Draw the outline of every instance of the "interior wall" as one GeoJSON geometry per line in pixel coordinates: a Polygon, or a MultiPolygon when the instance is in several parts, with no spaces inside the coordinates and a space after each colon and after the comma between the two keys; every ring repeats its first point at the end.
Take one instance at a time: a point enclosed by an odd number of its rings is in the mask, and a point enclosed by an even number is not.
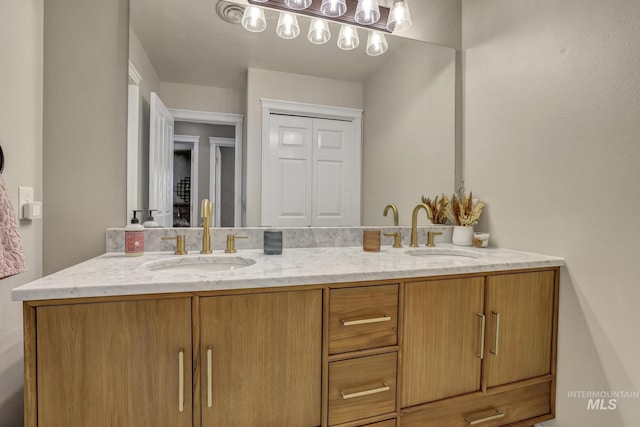
{"type": "MultiPolygon", "coordinates": [[[[364,127],[362,197],[362,223],[368,225],[393,224],[392,217],[385,218],[382,212],[389,202],[398,206],[400,225],[411,225],[411,211],[421,200],[422,194],[433,199],[442,193],[451,194],[454,190],[455,172],[455,49],[426,44],[417,46],[413,43],[406,45],[381,67],[364,83],[364,127]],[[405,167],[416,163],[419,167],[405,167]]],[[[422,213],[418,219],[421,224],[430,223],[422,213]]]]}
{"type": "MultiPolygon", "coordinates": [[[[0,141],[5,157],[5,164],[2,176],[6,183],[9,197],[18,218],[18,186],[34,187],[34,200],[42,201],[42,118],[43,52],[43,0],[13,0],[0,2],[0,57],[2,61],[0,68],[0,141]]],[[[23,364],[22,303],[11,301],[11,289],[42,277],[42,220],[24,221],[18,223],[27,265],[29,271],[0,280],[0,425],[4,427],[17,427],[23,425],[23,364]]],[[[47,207],[45,203],[44,212],[47,216],[47,207]]]]}
{"type": "Polygon", "coordinates": [[[58,0],[44,3],[44,112],[43,149],[44,211],[43,236],[45,273],[51,273],[105,252],[105,228],[123,226],[123,213],[126,207],[126,165],[127,111],[128,37],[128,0],[117,0],[102,2],[87,2],[83,0],[58,0]]]}
{"type": "Polygon", "coordinates": [[[242,183],[245,187],[246,226],[261,226],[262,146],[262,111],[261,98],[359,109],[363,109],[363,84],[359,82],[350,82],[296,74],[249,68],[248,73],[246,126],[246,140],[243,160],[246,180],[242,183]]]}
{"type": "Polygon", "coordinates": [[[179,83],[163,82],[161,84],[160,95],[163,101],[168,108],[193,110],[210,112],[236,114],[244,114],[245,110],[245,92],[238,89],[195,85],[179,83]]]}
{"type": "Polygon", "coordinates": [[[623,0],[536,0],[464,0],[463,5],[463,42],[465,50],[464,104],[466,188],[488,203],[480,228],[491,232],[492,245],[562,256],[568,263],[561,276],[557,408],[557,419],[545,425],[574,427],[633,426],[640,418],[639,398],[618,398],[615,410],[588,410],[588,399],[568,396],[571,391],[640,391],[640,343],[637,338],[640,267],[637,252],[640,230],[634,219],[639,209],[640,109],[640,30],[640,2],[623,0]]]}

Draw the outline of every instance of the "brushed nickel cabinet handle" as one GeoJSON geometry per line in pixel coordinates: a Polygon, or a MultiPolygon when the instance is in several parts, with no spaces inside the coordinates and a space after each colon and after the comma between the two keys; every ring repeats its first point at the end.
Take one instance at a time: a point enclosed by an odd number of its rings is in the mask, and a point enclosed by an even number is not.
{"type": "Polygon", "coordinates": [[[207,404],[208,408],[211,408],[213,403],[212,390],[212,347],[208,345],[207,352],[207,404]]]}
{"type": "Polygon", "coordinates": [[[500,319],[500,313],[491,311],[493,316],[494,316],[495,322],[495,330],[494,341],[494,345],[492,350],[490,350],[491,353],[497,356],[498,354],[499,339],[500,319]]]}
{"type": "Polygon", "coordinates": [[[184,412],[184,349],[180,349],[179,354],[179,412],[184,412]]]}
{"type": "Polygon", "coordinates": [[[345,320],[341,320],[342,325],[345,326],[350,326],[375,323],[390,321],[391,317],[386,315],[382,315],[384,316],[373,318],[363,319],[345,320]]]}
{"type": "Polygon", "coordinates": [[[484,357],[485,335],[485,331],[486,317],[484,314],[478,313],[477,316],[480,322],[479,325],[479,335],[478,339],[479,347],[479,351],[475,353],[475,356],[482,360],[484,357]]]}
{"type": "Polygon", "coordinates": [[[506,415],[501,411],[496,409],[492,409],[494,410],[486,411],[473,415],[467,416],[465,419],[466,422],[471,425],[475,425],[494,420],[499,419],[504,417],[506,415]]]}
{"type": "Polygon", "coordinates": [[[367,390],[351,393],[346,393],[340,390],[340,394],[342,399],[346,400],[348,399],[360,397],[383,392],[390,390],[390,386],[384,382],[382,387],[367,390]]]}

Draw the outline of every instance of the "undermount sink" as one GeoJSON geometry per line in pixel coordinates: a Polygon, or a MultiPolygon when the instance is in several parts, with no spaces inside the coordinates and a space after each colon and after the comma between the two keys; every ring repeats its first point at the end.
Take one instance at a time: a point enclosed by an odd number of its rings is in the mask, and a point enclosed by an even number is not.
{"type": "Polygon", "coordinates": [[[150,271],[167,272],[203,273],[227,271],[244,268],[255,264],[255,260],[239,257],[184,256],[179,256],[166,259],[156,260],[145,263],[141,267],[150,271]]]}
{"type": "Polygon", "coordinates": [[[482,255],[473,251],[461,249],[441,248],[430,248],[412,249],[405,252],[405,254],[410,256],[430,258],[437,259],[454,259],[462,257],[463,258],[478,258],[482,255]]]}

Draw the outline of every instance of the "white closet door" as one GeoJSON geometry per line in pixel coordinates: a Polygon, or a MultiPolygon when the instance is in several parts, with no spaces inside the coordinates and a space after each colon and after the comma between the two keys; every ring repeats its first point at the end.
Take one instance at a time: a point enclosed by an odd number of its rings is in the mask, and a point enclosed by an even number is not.
{"type": "Polygon", "coordinates": [[[149,169],[149,209],[155,209],[159,211],[153,216],[161,227],[173,227],[173,149],[174,118],[155,92],[151,92],[150,105],[149,169]]]}
{"type": "Polygon", "coordinates": [[[270,115],[269,134],[269,151],[263,154],[268,156],[268,171],[262,175],[268,181],[266,185],[267,193],[263,194],[266,216],[262,221],[263,225],[280,227],[285,226],[293,226],[304,227],[312,224],[311,202],[312,198],[312,119],[303,117],[270,115]]]}
{"type": "Polygon", "coordinates": [[[326,119],[313,119],[313,193],[312,202],[313,226],[329,227],[354,225],[354,135],[352,122],[326,119]]]}

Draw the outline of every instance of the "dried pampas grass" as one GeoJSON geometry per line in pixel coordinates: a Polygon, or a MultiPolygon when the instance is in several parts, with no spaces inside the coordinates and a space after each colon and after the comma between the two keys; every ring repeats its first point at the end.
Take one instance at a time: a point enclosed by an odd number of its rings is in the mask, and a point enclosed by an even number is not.
{"type": "Polygon", "coordinates": [[[425,196],[422,196],[422,202],[427,205],[430,209],[428,216],[430,220],[433,224],[445,224],[447,220],[448,216],[449,201],[447,197],[442,193],[440,200],[437,195],[433,201],[425,196]]]}
{"type": "Polygon", "coordinates": [[[447,213],[449,218],[453,223],[454,225],[463,226],[467,226],[474,225],[478,222],[483,210],[485,203],[478,199],[474,199],[471,191],[468,197],[465,193],[458,194],[454,194],[451,199],[450,208],[447,213]]]}

